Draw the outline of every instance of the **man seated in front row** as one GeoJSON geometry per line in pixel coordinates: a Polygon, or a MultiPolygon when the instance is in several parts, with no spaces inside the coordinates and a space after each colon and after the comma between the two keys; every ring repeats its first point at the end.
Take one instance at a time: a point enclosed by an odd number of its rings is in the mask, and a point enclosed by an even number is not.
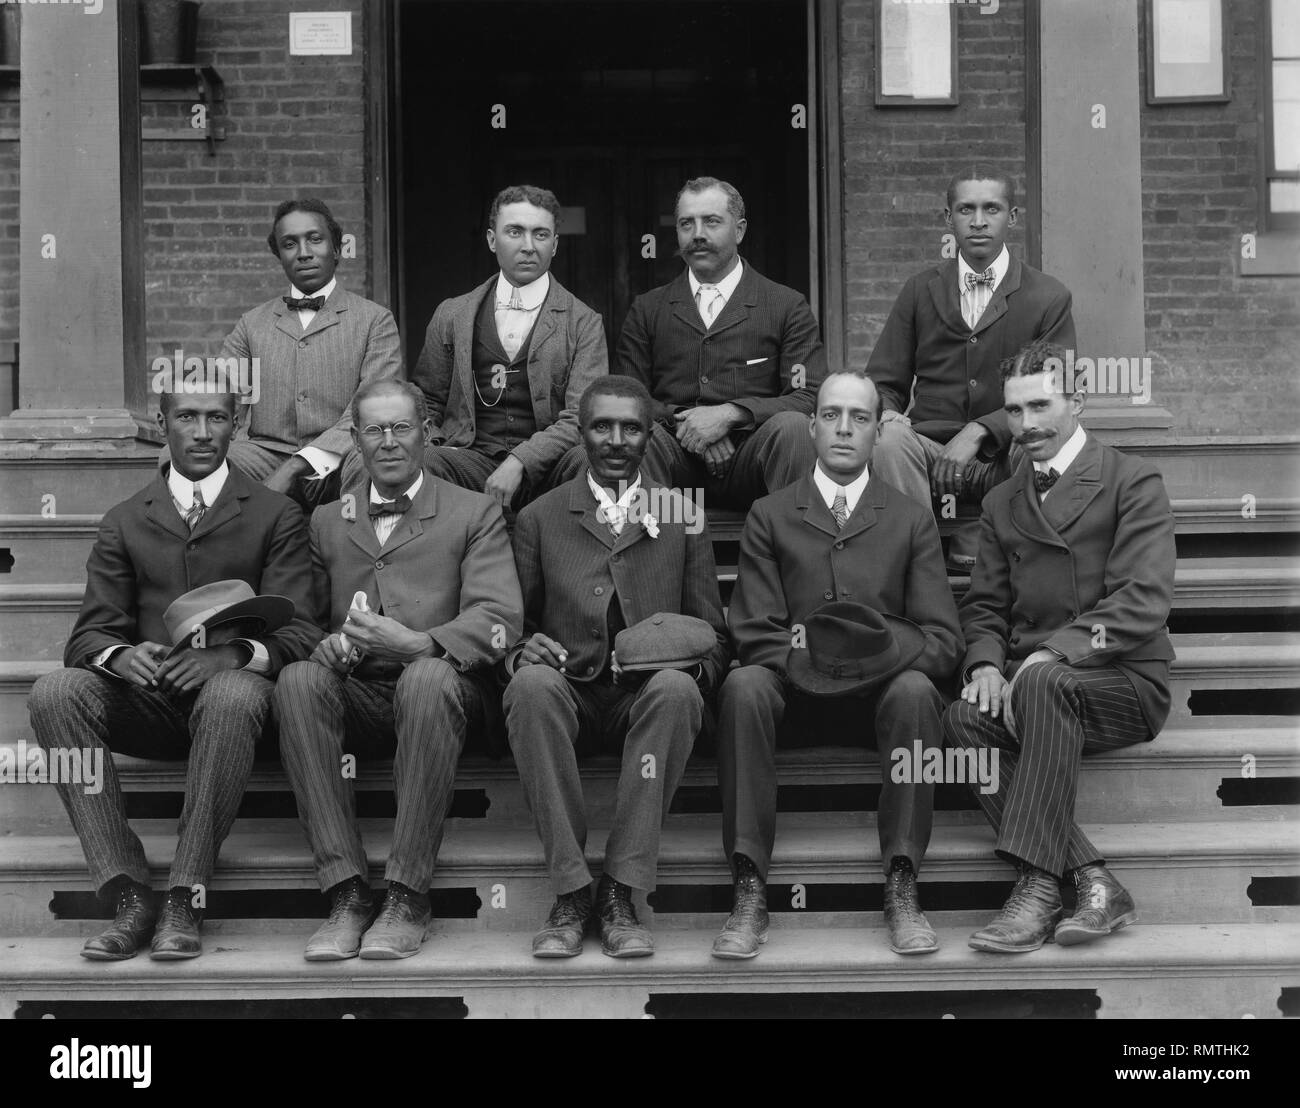
{"type": "Polygon", "coordinates": [[[1062,377],[1066,350],[1052,344],[1035,342],[1004,366],[1004,407],[1010,432],[1032,464],[984,498],[978,560],[960,611],[966,646],[961,697],[948,709],[943,728],[951,746],[1000,749],[997,790],[976,796],[997,834],[996,851],[1019,870],[1017,883],[999,915],[969,941],[978,950],[1006,953],[1032,951],[1053,938],[1065,946],[1094,940],[1138,919],[1133,900],[1105,866],[1103,857],[1074,819],[1080,756],[1151,740],[1164,723],[1170,707],[1169,666],[1174,654],[1167,630],[1175,570],[1174,520],[1161,476],[1151,464],[1099,443],[1078,422],[1084,395],[1066,391],[1062,377]],[[1059,883],[1065,879],[1075,887],[1076,911],[1064,920],[1059,883]]]}
{"type": "Polygon", "coordinates": [[[882,407],[874,384],[862,371],[834,372],[822,384],[809,430],[818,461],[799,481],[756,502],[746,520],[729,620],[741,664],[726,677],[719,701],[718,769],[723,805],[723,848],[735,880],[735,908],[712,948],[717,958],[751,958],[767,937],[766,880],[775,839],[777,785],[776,746],[834,742],[877,746],[883,779],[877,821],[884,874],[884,911],[892,949],[902,955],[937,950],[937,938],[918,904],[916,878],[930,837],[934,786],[919,779],[895,781],[896,750],[906,751],[908,764],[920,766],[914,748],[937,751],[942,747],[942,688],[955,667],[960,647],[959,627],[933,515],[869,469],[882,407]]]}
{"type": "Polygon", "coordinates": [[[271,701],[272,679],[287,664],[306,657],[321,636],[311,620],[310,561],[301,511],[292,501],[251,481],[225,461],[231,437],[245,408],[234,391],[163,392],[158,419],[171,459],[145,489],[106,512],[87,564],[87,581],[82,608],[65,649],[64,667],[38,679],[28,701],[35,738],[45,750],[96,750],[105,758],[105,787],[96,794],[65,782],[56,786],[85,853],[92,882],[116,911],[112,925],[86,943],[81,954],[92,961],[131,959],[152,936],[151,957],[167,961],[199,955],[202,894],[238,810],[271,701]],[[111,752],[188,763],[185,797],[166,898],[159,914],[141,841],[129,825],[111,752]],[[277,606],[287,610],[278,629],[232,639],[232,626],[214,626],[215,607],[234,619],[238,608],[266,623],[266,609],[277,606]],[[255,592],[263,594],[264,604],[250,603],[255,592]]]}
{"type": "Polygon", "coordinates": [[[538,958],[580,955],[585,931],[594,913],[586,855],[587,820],[578,761],[579,751],[622,750],[616,808],[595,903],[604,954],[621,959],[653,954],[652,934],[639,921],[630,895],[655,888],[661,827],[706,714],[705,695],[719,683],[729,659],[710,537],[702,517],[680,494],[645,477],[641,464],[650,430],[650,395],[638,381],[615,375],[599,378],[583,394],[578,414],[589,465],[580,475],[521,510],[513,538],[524,602],[526,642],[512,655],[513,674],[504,696],[508,736],[544,849],[557,899],[532,948],[538,958]],[[622,671],[614,646],[623,631],[664,649],[660,660],[689,668],[645,668],[651,673],[622,671]],[[692,617],[679,642],[677,614],[692,617]]]}
{"type": "Polygon", "coordinates": [[[417,953],[432,921],[429,891],[459,757],[470,733],[483,733],[493,714],[497,687],[491,669],[521,632],[521,604],[518,582],[501,509],[488,498],[422,472],[424,448],[430,427],[422,392],[407,382],[382,381],[362,387],[353,403],[353,435],[369,477],[366,499],[357,504],[353,496],[315,509],[311,523],[311,554],[322,623],[333,629],[310,658],[283,671],[273,694],[282,758],[294,791],[320,886],[331,898],[330,916],[306,944],[307,960],[404,958],[417,953]],[[345,754],[393,758],[397,812],[385,874],[388,885],[379,917],[356,819],[352,780],[339,771],[345,754]]]}

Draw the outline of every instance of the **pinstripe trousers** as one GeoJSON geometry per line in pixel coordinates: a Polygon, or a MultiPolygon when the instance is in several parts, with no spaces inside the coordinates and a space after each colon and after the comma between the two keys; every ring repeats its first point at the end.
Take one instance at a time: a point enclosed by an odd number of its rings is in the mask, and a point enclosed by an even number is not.
{"type": "Polygon", "coordinates": [[[368,865],[357,822],[353,780],[342,771],[345,752],[363,758],[392,756],[397,813],[385,877],[423,893],[431,886],[444,820],[452,798],[457,763],[471,727],[481,727],[485,716],[486,679],[461,674],[446,660],[426,658],[409,663],[395,680],[374,680],[342,675],[315,661],[295,662],[281,672],[274,691],[273,708],[279,727],[281,757],[297,800],[299,816],[313,853],[313,862],[322,892],[351,877],[367,879],[368,865]]]}
{"type": "Polygon", "coordinates": [[[976,798],[997,833],[997,852],[1011,862],[1025,862],[1060,877],[1081,865],[1105,861],[1074,819],[1081,755],[1126,747],[1152,738],[1131,681],[1116,667],[1078,668],[1057,661],[1032,665],[1018,677],[1010,697],[1019,740],[1009,735],[1001,717],[994,719],[960,698],[949,707],[943,722],[948,744],[964,748],[999,747],[997,789],[986,795],[975,789],[976,798]]]}
{"type": "Polygon", "coordinates": [[[142,844],[128,823],[118,778],[109,750],[143,758],[188,761],[186,792],[168,885],[188,887],[209,882],[219,847],[231,829],[253,765],[254,750],[270,708],[271,681],[243,670],[221,672],[207,681],[190,703],[85,669],[57,669],[35,683],[27,705],[37,741],[44,748],[105,749],[103,791],[89,795],[81,785],[58,784],[58,794],[81,841],[93,884],[100,890],[118,875],[148,886],[149,871],[142,844]]]}

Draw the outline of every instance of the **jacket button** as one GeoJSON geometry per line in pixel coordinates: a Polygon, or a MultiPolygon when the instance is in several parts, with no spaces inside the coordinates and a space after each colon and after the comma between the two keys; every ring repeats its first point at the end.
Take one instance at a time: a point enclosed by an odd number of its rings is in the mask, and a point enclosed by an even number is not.
{"type": "Polygon", "coordinates": [[[832,591],[829,590],[824,593],[824,599],[828,601],[832,601],[834,597],[832,591]]]}
{"type": "Polygon", "coordinates": [[[621,559],[621,555],[617,553],[611,555],[611,562],[619,562],[621,559]]]}
{"type": "Polygon", "coordinates": [[[301,348],[305,348],[308,346],[308,342],[304,339],[299,341],[298,346],[301,348]]]}
{"type": "Polygon", "coordinates": [[[977,336],[972,335],[969,341],[973,344],[977,343],[978,339],[977,336]]]}
{"type": "Polygon", "coordinates": [[[596,596],[603,595],[604,590],[602,586],[596,586],[593,591],[596,596]]]}
{"type": "Polygon", "coordinates": [[[197,545],[195,542],[191,542],[187,544],[187,549],[192,550],[197,549],[197,545]]]}
{"type": "Polygon", "coordinates": [[[843,541],[838,541],[834,544],[834,548],[838,550],[842,550],[845,545],[843,541]]]}
{"type": "Polygon", "coordinates": [[[1071,621],[1071,622],[1078,618],[1078,612],[1070,611],[1067,616],[1067,620],[1071,621]]]}
{"type": "Polygon", "coordinates": [[[978,381],[975,379],[970,379],[969,384],[972,389],[978,386],[978,381]]]}
{"type": "Polygon", "coordinates": [[[1012,560],[1017,562],[1021,561],[1021,555],[1017,552],[1012,552],[1012,560]]]}
{"type": "Polygon", "coordinates": [[[701,376],[700,381],[703,384],[708,383],[708,376],[701,376]]]}
{"type": "Polygon", "coordinates": [[[377,560],[374,564],[375,570],[380,570],[385,567],[385,563],[381,560],[377,560]]]}
{"type": "Polygon", "coordinates": [[[594,675],[595,671],[594,666],[588,666],[585,673],[589,676],[594,675]]]}

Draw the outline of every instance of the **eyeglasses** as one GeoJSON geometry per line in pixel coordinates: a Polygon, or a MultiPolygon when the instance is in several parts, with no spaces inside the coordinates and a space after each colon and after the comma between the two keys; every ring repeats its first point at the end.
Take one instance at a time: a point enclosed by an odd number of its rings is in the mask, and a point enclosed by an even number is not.
{"type": "Polygon", "coordinates": [[[417,426],[407,421],[400,421],[393,424],[380,426],[372,424],[366,426],[360,430],[359,434],[368,441],[378,442],[384,439],[387,432],[391,431],[395,438],[404,437],[419,429],[417,426]]]}

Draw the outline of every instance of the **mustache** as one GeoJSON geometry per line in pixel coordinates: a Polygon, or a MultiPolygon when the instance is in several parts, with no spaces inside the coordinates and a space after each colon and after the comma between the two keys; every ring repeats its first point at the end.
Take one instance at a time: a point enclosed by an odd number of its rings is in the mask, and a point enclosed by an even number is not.
{"type": "Polygon", "coordinates": [[[683,247],[679,247],[676,253],[676,257],[682,258],[689,252],[704,251],[715,254],[718,252],[716,248],[702,240],[695,240],[683,247]]]}

